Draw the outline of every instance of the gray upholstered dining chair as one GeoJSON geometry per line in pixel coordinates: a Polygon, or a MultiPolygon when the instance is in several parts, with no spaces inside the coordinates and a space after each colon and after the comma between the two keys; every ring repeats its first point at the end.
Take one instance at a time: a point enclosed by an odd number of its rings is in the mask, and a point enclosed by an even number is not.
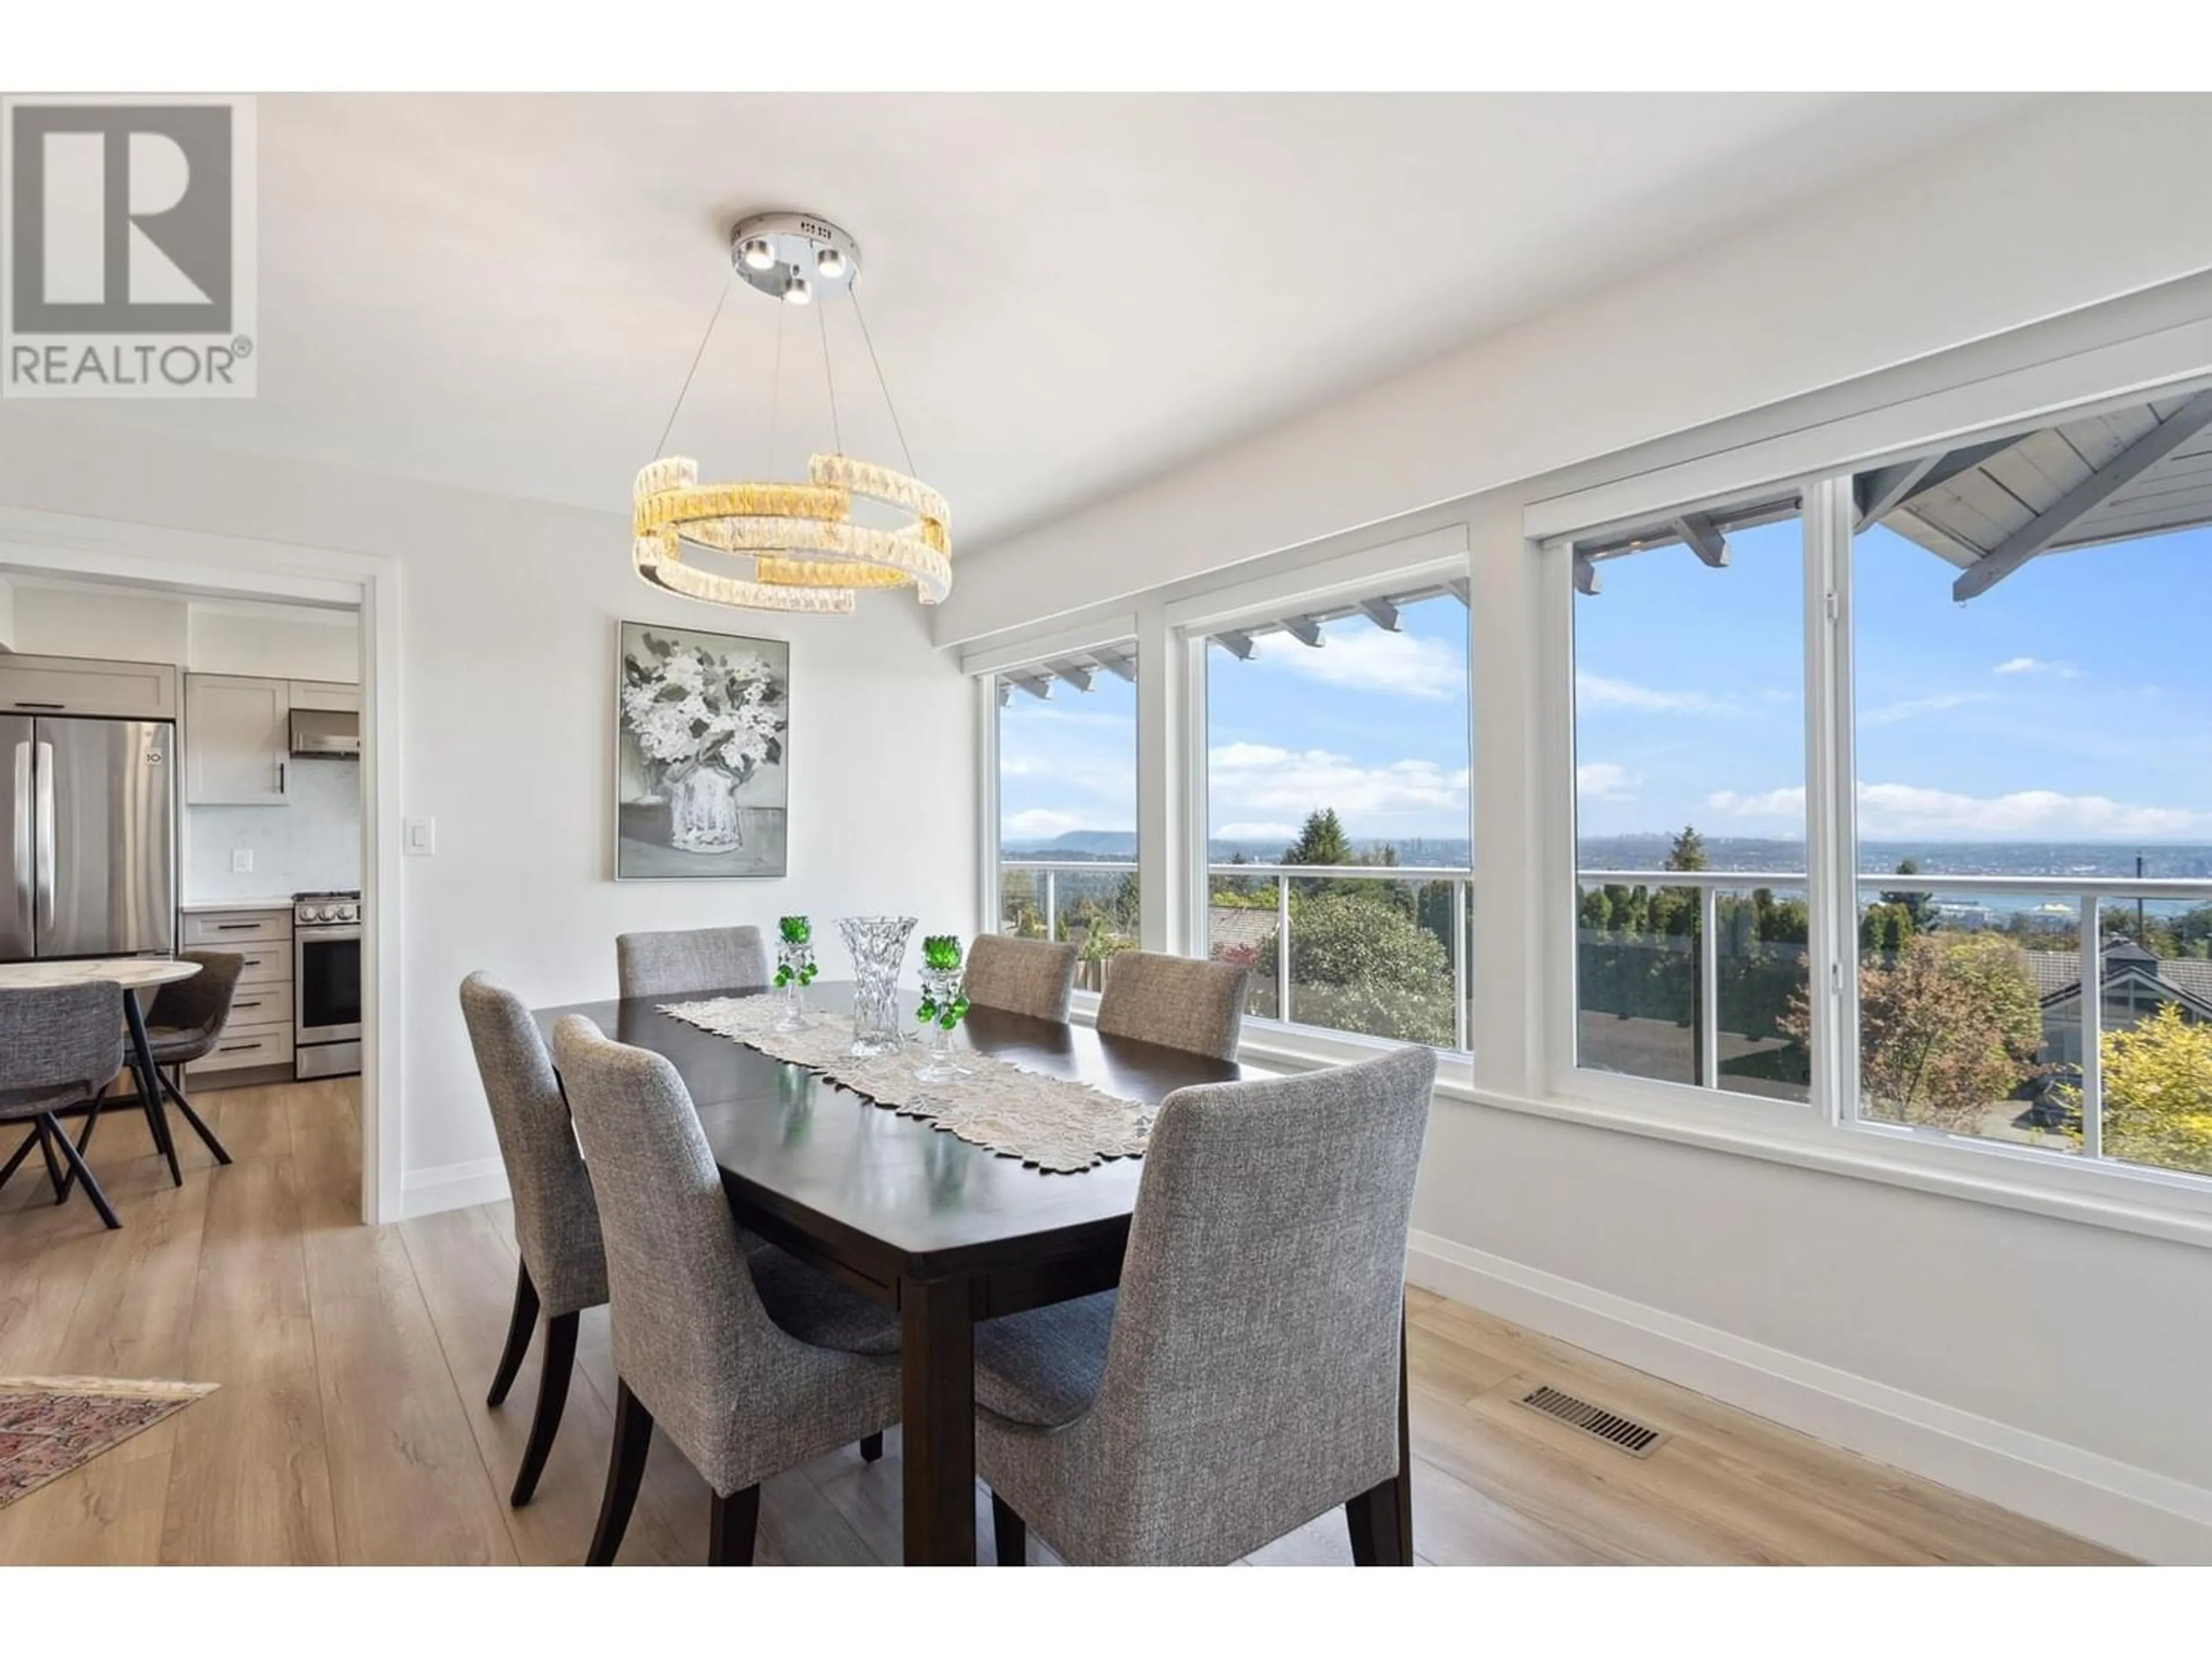
{"type": "Polygon", "coordinates": [[[962,993],[976,1006],[1054,1021],[1066,1020],[1079,955],[1076,945],[985,934],[975,937],[969,953],[962,993]]]}
{"type": "Polygon", "coordinates": [[[769,963],[761,930],[755,926],[625,933],[617,937],[619,994],[623,998],[670,995],[698,991],[763,988],[769,983],[769,963]]]}
{"type": "Polygon", "coordinates": [[[572,1377],[580,1312],[609,1300],[599,1208],[571,1126],[569,1109],[538,1030],[521,1000],[479,972],[466,976],[460,988],[460,1001],[509,1183],[520,1264],[507,1337],[486,1400],[490,1407],[502,1405],[521,1366],[542,1311],[546,1327],[533,1419],[509,1501],[517,1508],[531,1502],[558,1431],[572,1377]]]}
{"type": "Polygon", "coordinates": [[[999,1562],[1020,1565],[1030,1523],[1071,1563],[1227,1564],[1339,1504],[1346,1505],[1357,1560],[1377,1557],[1376,1508],[1398,1499],[1403,1271],[1413,1196],[1437,1061],[1431,1049],[1411,1047],[1356,1065],[1285,1079],[1187,1086],[1163,1103],[1142,1170],[1119,1291],[977,1326],[978,1472],[992,1488],[999,1562]]]}
{"type": "Polygon", "coordinates": [[[752,1559],[762,1480],[851,1440],[875,1441],[900,1414],[896,1318],[773,1247],[746,1253],[691,1097],[666,1058],[606,1039],[589,1020],[571,1014],[556,1024],[553,1049],[582,1146],[605,1231],[617,1400],[608,1480],[587,1564],[611,1564],[628,1526],[655,1425],[664,1429],[711,1488],[709,1565],[749,1565],[752,1559]]]}
{"type": "Polygon", "coordinates": [[[82,1153],[99,1116],[103,1093],[124,1069],[123,992],[116,981],[95,981],[76,985],[0,991],[0,1123],[27,1124],[30,1132],[0,1170],[0,1186],[11,1178],[35,1144],[41,1154],[58,1204],[64,1200],[69,1185],[79,1180],[103,1224],[112,1231],[121,1224],[82,1153]],[[81,1107],[88,1109],[82,1140],[72,1142],[56,1114],[81,1107]]]}
{"type": "Polygon", "coordinates": [[[1231,1060],[1236,1057],[1251,969],[1234,963],[1143,952],[1126,952],[1113,958],[1097,1011],[1097,1027],[1101,1035],[1122,1036],[1231,1060]]]}

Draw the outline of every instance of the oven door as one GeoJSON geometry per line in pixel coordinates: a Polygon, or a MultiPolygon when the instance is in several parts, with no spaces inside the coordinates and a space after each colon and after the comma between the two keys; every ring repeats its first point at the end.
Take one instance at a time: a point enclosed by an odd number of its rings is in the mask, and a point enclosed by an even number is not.
{"type": "Polygon", "coordinates": [[[362,1036],[361,966],[361,930],[358,925],[295,928],[295,1043],[304,1045],[356,1040],[362,1036]]]}

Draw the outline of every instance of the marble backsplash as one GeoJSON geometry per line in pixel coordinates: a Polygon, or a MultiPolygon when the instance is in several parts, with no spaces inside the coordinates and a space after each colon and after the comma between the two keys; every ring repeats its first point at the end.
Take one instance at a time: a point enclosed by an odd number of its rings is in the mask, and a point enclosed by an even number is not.
{"type": "Polygon", "coordinates": [[[188,806],[185,811],[181,897],[185,902],[276,897],[303,890],[347,890],[361,887],[360,767],[357,762],[299,759],[290,765],[289,803],[276,806],[188,806]],[[238,848],[253,853],[253,870],[246,874],[233,871],[233,852],[238,848]]]}

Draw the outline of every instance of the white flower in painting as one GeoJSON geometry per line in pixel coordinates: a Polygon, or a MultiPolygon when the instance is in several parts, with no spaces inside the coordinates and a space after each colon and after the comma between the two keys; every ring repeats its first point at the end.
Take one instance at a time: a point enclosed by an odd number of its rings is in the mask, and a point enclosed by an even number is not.
{"type": "Polygon", "coordinates": [[[783,730],[782,690],[763,658],[749,651],[716,656],[700,647],[664,642],[647,635],[643,650],[626,656],[620,706],[624,721],[644,757],[659,767],[665,781],[675,781],[700,766],[712,766],[744,782],[760,766],[780,759],[783,730]]]}

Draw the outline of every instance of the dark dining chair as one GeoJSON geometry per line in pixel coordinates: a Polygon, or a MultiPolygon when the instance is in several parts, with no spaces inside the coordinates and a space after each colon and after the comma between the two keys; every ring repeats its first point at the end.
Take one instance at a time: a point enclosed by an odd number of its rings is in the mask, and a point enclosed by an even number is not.
{"type": "Polygon", "coordinates": [[[1114,957],[1097,1010],[1097,1028],[1101,1035],[1127,1037],[1225,1060],[1236,1059],[1251,969],[1234,963],[1132,951],[1114,957]]]}
{"type": "MultiPolygon", "coordinates": [[[[146,1012],[149,1042],[156,1073],[156,1103],[164,1098],[173,1103],[219,1164],[231,1163],[230,1156],[182,1089],[184,1066],[214,1052],[229,1018],[246,958],[235,953],[185,951],[179,957],[199,964],[198,975],[160,987],[146,1012]]],[[[158,1134],[175,1183],[182,1182],[173,1139],[164,1121],[158,1134]]]]}
{"type": "Polygon", "coordinates": [[[768,957],[761,930],[752,925],[690,930],[631,933],[617,938],[619,994],[624,998],[672,995],[708,990],[765,988],[770,981],[768,957]]]}
{"type": "Polygon", "coordinates": [[[878,1438],[901,1412],[897,1318],[772,1246],[747,1254],[694,1103],[675,1067],[665,1057],[606,1039],[589,1020],[570,1014],[556,1024],[552,1050],[576,1123],[605,1232],[617,1400],[607,1484],[587,1565],[611,1564],[632,1514],[655,1425],[665,1431],[711,1488],[709,1565],[750,1565],[754,1556],[762,1480],[850,1440],[878,1438]]]}
{"type": "Polygon", "coordinates": [[[460,987],[460,1002],[509,1184],[520,1261],[507,1336],[486,1401],[490,1407],[504,1404],[543,1314],[544,1334],[536,1407],[509,1502],[517,1508],[531,1502],[558,1432],[573,1374],[580,1312],[607,1302],[606,1269],[597,1203],[578,1148],[568,1104],[538,1028],[521,1000],[480,972],[469,974],[460,987]]]}
{"type": "Polygon", "coordinates": [[[1340,1504],[1346,1508],[1356,1562],[1407,1559],[1400,1443],[1404,1259],[1437,1056],[1412,1046],[1359,1064],[1285,1079],[1187,1086],[1163,1103],[1145,1159],[1118,1291],[981,1323],[976,1327],[977,1471],[991,1489],[999,1564],[1022,1565],[1031,1523],[1066,1560],[1079,1564],[1229,1564],[1340,1504]]]}
{"type": "Polygon", "coordinates": [[[35,1145],[40,1152],[58,1204],[65,1200],[70,1185],[79,1180],[101,1221],[112,1231],[122,1224],[82,1155],[100,1115],[105,1091],[125,1068],[121,985],[112,981],[94,981],[76,985],[0,991],[0,1123],[27,1123],[30,1133],[0,1169],[0,1186],[5,1186],[35,1145]],[[57,1115],[81,1108],[88,1113],[81,1139],[72,1142],[57,1115]]]}
{"type": "Polygon", "coordinates": [[[983,933],[974,939],[969,953],[962,994],[976,1006],[1059,1022],[1066,1021],[1079,956],[1076,945],[983,933]]]}

